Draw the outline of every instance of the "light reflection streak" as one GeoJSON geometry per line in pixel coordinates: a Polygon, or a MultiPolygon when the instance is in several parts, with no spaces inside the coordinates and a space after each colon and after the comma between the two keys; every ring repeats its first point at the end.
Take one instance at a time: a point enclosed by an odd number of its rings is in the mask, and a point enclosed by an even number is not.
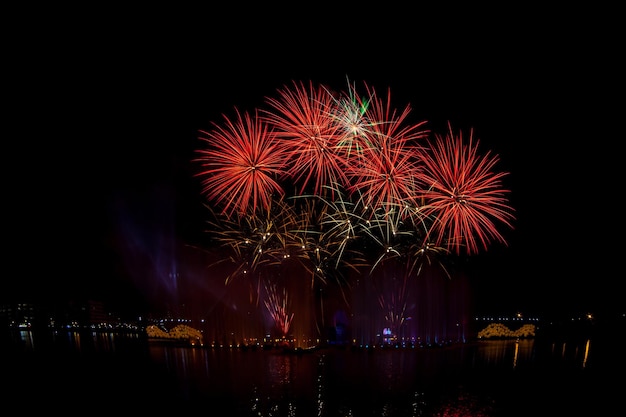
{"type": "Polygon", "coordinates": [[[19,332],[20,338],[21,342],[22,341],[29,351],[32,351],[34,348],[34,343],[33,339],[32,332],[28,330],[22,330],[19,332]]]}
{"type": "MultiPolygon", "coordinates": [[[[516,340],[494,340],[466,346],[441,349],[393,350],[389,349],[366,353],[350,352],[334,362],[343,350],[336,354],[323,350],[301,355],[286,355],[260,350],[185,348],[150,345],[150,354],[156,362],[165,362],[167,370],[174,370],[181,383],[181,391],[214,393],[219,391],[241,393],[247,398],[253,395],[252,385],[267,388],[267,381],[274,387],[254,398],[261,399],[263,408],[258,416],[306,416],[310,408],[303,406],[302,398],[312,399],[310,403],[317,415],[331,417],[338,406],[343,412],[342,416],[355,414],[360,416],[365,408],[359,401],[359,397],[352,397],[342,392],[337,396],[336,389],[343,386],[334,378],[339,375],[343,376],[355,369],[365,377],[370,378],[364,388],[371,389],[380,396],[377,401],[363,399],[363,404],[372,405],[367,416],[404,415],[423,416],[424,410],[440,412],[432,415],[490,415],[490,404],[470,389],[461,388],[457,395],[445,399],[446,404],[440,404],[438,399],[427,396],[423,398],[416,397],[420,387],[416,382],[430,384],[433,377],[445,374],[446,370],[463,368],[468,365],[479,371],[497,366],[510,369],[512,358],[513,368],[523,368],[531,364],[532,372],[546,364],[552,373],[554,364],[564,364],[578,369],[596,365],[591,354],[591,339],[578,339],[545,344],[540,340],[520,338],[516,340]],[[356,362],[356,367],[346,366],[361,355],[364,360],[356,362]],[[394,394],[403,392],[400,403],[394,394]],[[371,373],[364,366],[371,366],[375,373],[371,373]],[[535,353],[540,356],[535,367],[535,353]]],[[[92,332],[62,332],[56,343],[66,348],[75,348],[77,338],[84,352],[90,353],[94,347],[92,343],[101,344],[102,348],[95,347],[97,351],[112,348],[122,349],[126,346],[119,341],[127,340],[129,336],[92,332]]],[[[16,338],[32,339],[32,335],[15,332],[16,338]]],[[[594,351],[603,345],[596,346],[594,338],[594,351]]],[[[579,374],[587,376],[588,372],[579,374]]]]}
{"type": "Polygon", "coordinates": [[[71,332],[70,335],[70,342],[74,348],[78,351],[81,351],[81,338],[79,333],[77,332],[71,332]]]}
{"type": "Polygon", "coordinates": [[[590,339],[587,339],[585,347],[584,356],[582,363],[582,367],[584,368],[586,367],[589,353],[590,345],[590,339]]]}

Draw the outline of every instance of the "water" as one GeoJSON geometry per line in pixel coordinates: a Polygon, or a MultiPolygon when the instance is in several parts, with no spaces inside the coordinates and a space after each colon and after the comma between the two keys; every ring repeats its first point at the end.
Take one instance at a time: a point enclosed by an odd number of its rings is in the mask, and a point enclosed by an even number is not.
{"type": "Polygon", "coordinates": [[[293,417],[324,416],[513,416],[548,415],[562,416],[607,415],[622,404],[624,360],[620,346],[602,338],[565,340],[535,339],[482,341],[435,348],[326,348],[298,354],[286,353],[278,349],[194,348],[149,342],[143,335],[94,332],[24,332],[13,333],[3,340],[2,373],[5,387],[0,394],[5,404],[11,403],[26,412],[43,404],[61,412],[110,414],[134,411],[159,415],[187,412],[208,416],[289,416],[293,417]]]}

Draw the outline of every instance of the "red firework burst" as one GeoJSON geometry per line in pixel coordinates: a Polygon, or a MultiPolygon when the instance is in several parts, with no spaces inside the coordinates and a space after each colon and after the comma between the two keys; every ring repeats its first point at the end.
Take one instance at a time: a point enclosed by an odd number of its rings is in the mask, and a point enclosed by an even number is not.
{"type": "Polygon", "coordinates": [[[365,113],[366,118],[370,121],[367,131],[368,139],[364,142],[369,145],[363,149],[358,163],[351,166],[350,177],[352,185],[350,191],[358,190],[365,205],[375,210],[381,209],[385,212],[398,207],[414,207],[420,170],[418,162],[422,147],[417,144],[418,140],[427,137],[429,131],[421,129],[425,122],[414,124],[407,124],[406,119],[410,112],[410,107],[406,107],[399,113],[391,107],[391,97],[389,89],[386,100],[377,97],[373,89],[367,87],[369,99],[369,105],[365,113]]]}
{"type": "Polygon", "coordinates": [[[278,91],[278,98],[265,98],[274,111],[264,111],[264,118],[267,122],[273,124],[277,136],[290,151],[286,159],[290,162],[286,172],[299,186],[299,193],[303,194],[308,185],[313,184],[312,192],[317,195],[323,193],[325,184],[346,183],[345,164],[336,151],[338,126],[329,115],[329,110],[334,104],[332,95],[322,86],[314,87],[311,81],[308,88],[302,83],[294,83],[291,89],[286,87],[278,91]]]}
{"type": "Polygon", "coordinates": [[[473,140],[473,131],[470,131],[468,143],[465,144],[461,133],[455,136],[449,123],[446,138],[435,134],[435,143],[430,148],[430,152],[424,153],[422,161],[424,165],[423,176],[425,190],[423,194],[426,204],[423,208],[423,214],[435,220],[429,234],[429,238],[433,239],[437,245],[444,244],[459,255],[464,245],[468,255],[478,253],[480,247],[486,250],[490,242],[494,240],[506,244],[505,239],[498,230],[495,222],[501,222],[512,228],[511,222],[514,218],[513,211],[505,195],[510,191],[502,187],[502,179],[509,173],[492,171],[499,160],[497,156],[487,153],[481,157],[477,151],[479,142],[473,140]]]}
{"type": "Polygon", "coordinates": [[[284,192],[277,179],[285,174],[284,169],[286,162],[285,148],[259,117],[253,117],[247,112],[243,114],[236,110],[237,118],[234,122],[224,115],[225,126],[214,125],[215,129],[210,132],[200,131],[204,136],[199,138],[207,143],[207,148],[197,151],[200,155],[196,161],[200,162],[203,168],[197,175],[202,177],[203,192],[209,199],[222,206],[222,213],[230,217],[236,212],[241,215],[256,212],[257,208],[269,207],[273,192],[284,196],[284,192]]]}

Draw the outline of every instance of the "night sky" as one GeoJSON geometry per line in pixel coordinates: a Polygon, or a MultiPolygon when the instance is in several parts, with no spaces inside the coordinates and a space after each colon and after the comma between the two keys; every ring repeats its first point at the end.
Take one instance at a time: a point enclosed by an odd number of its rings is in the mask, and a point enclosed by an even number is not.
{"type": "Polygon", "coordinates": [[[351,17],[316,14],[293,20],[217,14],[208,10],[205,18],[190,19],[181,32],[163,19],[131,18],[74,23],[10,45],[5,56],[5,99],[9,107],[4,142],[4,273],[1,290],[5,300],[87,297],[110,301],[122,306],[152,305],[169,289],[158,277],[174,263],[196,294],[211,290],[202,281],[203,265],[197,249],[206,243],[206,214],[193,151],[203,146],[197,133],[236,109],[251,110],[264,105],[264,99],[294,80],[319,83],[344,91],[348,79],[358,85],[364,81],[384,93],[389,87],[395,108],[412,107],[410,121],[425,121],[432,132],[445,133],[446,122],[463,131],[473,128],[481,150],[499,155],[498,169],[509,173],[505,181],[516,216],[513,230],[502,229],[509,246],[498,244],[471,260],[471,278],[479,309],[486,312],[613,312],[626,310],[621,290],[624,228],[621,196],[623,126],[618,126],[624,94],[622,49],[611,25],[582,25],[573,20],[562,22],[560,14],[538,17],[529,12],[489,19],[462,13],[426,18],[403,12],[364,13],[351,17]]]}

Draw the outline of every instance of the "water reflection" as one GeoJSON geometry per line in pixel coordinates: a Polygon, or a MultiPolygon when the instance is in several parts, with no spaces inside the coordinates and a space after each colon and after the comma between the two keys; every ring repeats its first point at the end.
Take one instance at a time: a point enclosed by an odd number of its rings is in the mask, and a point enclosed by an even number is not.
{"type": "MultiPolygon", "coordinates": [[[[53,387],[49,399],[65,395],[67,390],[87,396],[95,387],[101,393],[133,395],[143,387],[155,404],[163,400],[203,407],[210,416],[217,406],[227,407],[230,416],[280,417],[449,416],[471,416],[530,415],[546,409],[556,416],[594,410],[598,405],[593,396],[602,395],[602,404],[609,402],[604,394],[608,384],[599,376],[599,358],[603,366],[609,363],[606,352],[615,352],[622,365],[623,357],[617,348],[608,349],[594,340],[540,341],[533,339],[483,341],[435,348],[374,348],[368,349],[326,348],[304,353],[288,353],[278,350],[198,347],[194,348],[152,343],[137,335],[102,332],[63,332],[35,333],[20,331],[13,334],[9,342],[21,352],[62,351],[62,355],[19,355],[19,362],[9,377],[18,382],[14,387],[36,387],[42,391],[53,387]],[[54,375],[70,376],[77,384],[69,386],[57,383],[54,375]]],[[[18,397],[25,399],[28,391],[20,390],[18,397]]]]}
{"type": "Polygon", "coordinates": [[[28,330],[20,330],[19,333],[19,340],[26,350],[32,351],[34,348],[34,343],[32,331],[28,330]]]}
{"type": "Polygon", "coordinates": [[[527,362],[533,359],[535,339],[519,339],[517,340],[493,340],[480,342],[483,347],[476,352],[479,360],[488,365],[501,366],[505,366],[509,365],[513,370],[517,367],[519,363],[527,362]]]}
{"type": "MultiPolygon", "coordinates": [[[[386,353],[395,350],[395,355],[378,354],[373,362],[385,385],[392,386],[397,383],[402,383],[403,370],[419,367],[426,375],[435,372],[444,363],[448,365],[462,365],[466,362],[472,363],[476,366],[516,367],[540,359],[556,359],[577,364],[582,368],[586,367],[591,358],[592,340],[554,341],[549,344],[549,351],[543,346],[536,347],[535,338],[522,339],[485,340],[473,343],[461,344],[448,348],[423,348],[415,347],[366,349],[362,352],[386,353]]],[[[22,351],[33,351],[51,346],[66,348],[78,352],[113,352],[126,348],[130,340],[140,341],[145,339],[142,334],[99,331],[52,331],[48,333],[35,333],[30,330],[19,330],[14,333],[8,342],[22,351]]],[[[219,348],[187,348],[168,346],[150,345],[151,354],[160,357],[169,370],[182,370],[187,368],[204,369],[209,377],[207,365],[211,360],[208,355],[222,359],[226,356],[241,353],[239,349],[227,347],[219,348]]],[[[302,363],[296,364],[301,355],[268,355],[268,361],[265,365],[268,379],[276,387],[291,384],[297,377],[297,366],[302,367],[302,363]]],[[[355,369],[348,369],[349,362],[338,361],[335,366],[348,372],[360,372],[355,369]]]]}
{"type": "Polygon", "coordinates": [[[51,348],[56,350],[61,349],[66,349],[69,351],[78,353],[85,352],[113,352],[126,349],[130,342],[136,342],[146,339],[143,335],[139,333],[130,332],[98,331],[56,330],[47,332],[45,331],[36,332],[31,330],[21,330],[8,333],[8,339],[3,340],[9,347],[21,352],[28,352],[43,351],[51,348]]]}
{"type": "Polygon", "coordinates": [[[556,342],[552,344],[551,351],[551,355],[564,361],[578,363],[583,368],[587,367],[590,357],[591,347],[592,343],[591,339],[588,339],[583,342],[578,341],[576,342],[568,342],[566,341],[556,342]]]}
{"type": "Polygon", "coordinates": [[[180,379],[183,389],[197,388],[196,393],[208,399],[223,395],[234,400],[238,407],[230,415],[279,416],[421,416],[434,415],[458,416],[462,415],[483,416],[496,415],[500,406],[491,390],[506,398],[513,394],[497,392],[507,386],[527,396],[534,389],[518,379],[518,372],[523,372],[524,378],[541,368],[551,369],[553,363],[581,370],[589,364],[591,350],[590,341],[573,343],[564,347],[556,344],[539,344],[533,339],[486,341],[442,348],[410,348],[367,350],[331,349],[302,354],[289,354],[278,351],[242,351],[235,349],[199,349],[152,345],[149,350],[154,361],[161,362],[180,379]]]}

